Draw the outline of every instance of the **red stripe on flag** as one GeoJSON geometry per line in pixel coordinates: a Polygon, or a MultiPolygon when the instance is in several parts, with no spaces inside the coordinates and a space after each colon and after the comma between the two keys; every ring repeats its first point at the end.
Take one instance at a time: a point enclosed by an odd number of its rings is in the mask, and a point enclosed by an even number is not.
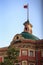
{"type": "Polygon", "coordinates": [[[26,5],[24,5],[24,8],[28,8],[28,6],[26,5]]]}

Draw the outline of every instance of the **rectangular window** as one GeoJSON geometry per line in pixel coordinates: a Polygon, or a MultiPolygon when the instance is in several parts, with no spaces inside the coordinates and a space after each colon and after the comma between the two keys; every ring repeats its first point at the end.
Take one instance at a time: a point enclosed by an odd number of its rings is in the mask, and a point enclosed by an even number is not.
{"type": "Polygon", "coordinates": [[[27,65],[27,61],[22,61],[22,65],[27,65]]]}
{"type": "Polygon", "coordinates": [[[27,51],[25,50],[23,50],[22,53],[23,56],[27,55],[27,51]]]}
{"type": "Polygon", "coordinates": [[[28,52],[28,56],[29,56],[32,57],[30,56],[35,57],[35,50],[31,49],[29,49],[28,52]]]}
{"type": "Polygon", "coordinates": [[[30,51],[30,56],[34,56],[34,52],[32,51],[30,51]]]}

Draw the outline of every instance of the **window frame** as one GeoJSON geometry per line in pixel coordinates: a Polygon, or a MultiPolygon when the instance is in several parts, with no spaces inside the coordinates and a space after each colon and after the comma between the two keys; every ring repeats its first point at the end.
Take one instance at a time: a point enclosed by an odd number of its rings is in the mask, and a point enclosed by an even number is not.
{"type": "Polygon", "coordinates": [[[21,56],[28,56],[28,49],[21,49],[21,54],[21,56]],[[25,51],[26,53],[27,54],[23,54],[22,52],[25,51]]]}
{"type": "Polygon", "coordinates": [[[30,50],[30,56],[33,56],[33,51],[30,50]]]}
{"type": "Polygon", "coordinates": [[[27,56],[27,50],[22,50],[22,56],[27,56]]]}
{"type": "Polygon", "coordinates": [[[29,51],[28,49],[28,56],[33,57],[35,57],[35,50],[30,49],[29,51]]]}

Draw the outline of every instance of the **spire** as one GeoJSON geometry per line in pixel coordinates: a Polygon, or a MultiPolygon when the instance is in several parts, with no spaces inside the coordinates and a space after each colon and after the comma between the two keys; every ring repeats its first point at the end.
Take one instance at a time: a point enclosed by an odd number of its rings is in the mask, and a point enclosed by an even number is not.
{"type": "Polygon", "coordinates": [[[24,32],[28,32],[28,33],[32,34],[32,26],[29,21],[29,9],[28,4],[23,6],[25,7],[23,8],[27,9],[27,21],[25,21],[24,26],[24,32]]]}

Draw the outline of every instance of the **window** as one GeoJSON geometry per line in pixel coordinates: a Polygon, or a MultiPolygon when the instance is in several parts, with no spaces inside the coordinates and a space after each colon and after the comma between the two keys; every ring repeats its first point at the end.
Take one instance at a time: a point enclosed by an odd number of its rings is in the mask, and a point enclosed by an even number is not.
{"type": "Polygon", "coordinates": [[[19,39],[18,35],[17,38],[18,39],[19,39]]]}
{"type": "Polygon", "coordinates": [[[22,55],[27,55],[27,51],[25,50],[23,50],[22,53],[22,55]]]}
{"type": "Polygon", "coordinates": [[[27,28],[24,29],[27,31],[27,28]]]}
{"type": "Polygon", "coordinates": [[[33,56],[33,51],[30,51],[30,56],[33,56]]]}
{"type": "Polygon", "coordinates": [[[22,61],[22,65],[27,65],[27,61],[22,61]]]}
{"type": "Polygon", "coordinates": [[[35,50],[31,49],[29,50],[28,51],[28,56],[30,56],[35,57],[35,50]]]}

